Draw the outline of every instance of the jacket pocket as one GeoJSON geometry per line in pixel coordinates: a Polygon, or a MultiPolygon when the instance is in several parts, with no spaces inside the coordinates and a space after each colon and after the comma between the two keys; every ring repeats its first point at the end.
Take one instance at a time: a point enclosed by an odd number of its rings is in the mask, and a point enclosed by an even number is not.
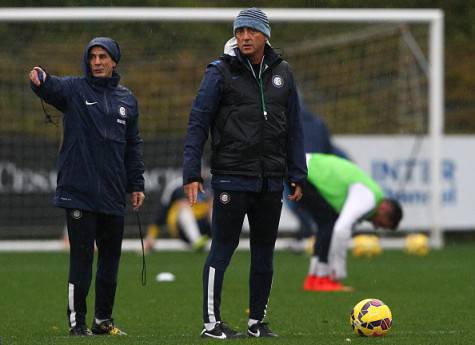
{"type": "Polygon", "coordinates": [[[126,120],[121,118],[117,118],[109,129],[107,139],[118,143],[125,143],[126,141],[127,129],[127,125],[126,120]]]}
{"type": "Polygon", "coordinates": [[[62,154],[63,160],[63,164],[59,167],[58,174],[58,186],[63,188],[73,193],[78,191],[82,194],[93,194],[95,189],[96,183],[97,173],[92,156],[88,152],[88,147],[78,139],[72,143],[71,147],[62,154]]]}

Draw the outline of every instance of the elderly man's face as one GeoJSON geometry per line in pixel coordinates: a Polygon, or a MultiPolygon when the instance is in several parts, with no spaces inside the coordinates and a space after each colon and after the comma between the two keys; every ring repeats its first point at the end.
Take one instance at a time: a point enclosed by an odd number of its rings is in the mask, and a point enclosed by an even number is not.
{"type": "Polygon", "coordinates": [[[107,51],[101,47],[95,46],[90,49],[89,54],[89,64],[91,72],[94,77],[111,77],[113,73],[114,68],[116,67],[116,63],[111,57],[107,51]]]}
{"type": "Polygon", "coordinates": [[[267,39],[265,35],[258,31],[251,28],[244,27],[236,30],[235,35],[237,42],[239,48],[242,54],[248,57],[252,64],[256,64],[260,63],[263,55],[264,51],[265,44],[267,39]]]}

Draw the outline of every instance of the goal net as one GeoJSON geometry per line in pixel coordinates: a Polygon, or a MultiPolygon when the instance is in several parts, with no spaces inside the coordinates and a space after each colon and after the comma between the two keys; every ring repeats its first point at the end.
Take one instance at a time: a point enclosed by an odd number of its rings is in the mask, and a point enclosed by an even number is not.
{"type": "MultiPolygon", "coordinates": [[[[161,193],[168,182],[181,175],[183,143],[190,108],[207,64],[222,54],[224,44],[232,36],[232,20],[239,9],[129,9],[112,8],[70,9],[4,9],[0,11],[0,102],[1,106],[0,153],[0,237],[48,237],[60,233],[63,225],[62,211],[50,206],[56,180],[55,160],[61,137],[61,114],[49,105],[45,106],[54,123],[46,123],[41,103],[29,88],[27,75],[32,66],[41,65],[54,75],[82,75],[80,64],[84,47],[91,38],[97,36],[111,36],[119,42],[123,56],[119,66],[122,84],[131,89],[139,100],[141,132],[145,142],[146,182],[147,199],[142,216],[144,223],[152,221],[161,193]]],[[[299,88],[308,109],[324,119],[340,146],[366,170],[373,174],[385,172],[392,176],[385,188],[404,203],[411,202],[405,190],[414,181],[410,179],[422,148],[426,144],[431,164],[439,164],[438,142],[441,134],[441,110],[430,103],[437,91],[433,86],[434,77],[430,77],[436,52],[429,43],[435,36],[430,30],[433,18],[437,18],[437,12],[422,11],[419,18],[413,14],[385,11],[362,15],[362,11],[264,10],[270,17],[272,32],[271,44],[289,61],[295,73],[299,88]],[[379,138],[390,145],[393,139],[403,137],[398,158],[408,160],[404,172],[395,176],[390,161],[385,168],[374,168],[374,158],[387,157],[383,150],[378,157],[361,158],[360,152],[372,152],[364,138],[379,138]]],[[[420,229],[438,229],[439,223],[434,213],[440,205],[429,196],[440,189],[440,180],[436,175],[426,187],[428,200],[407,217],[418,217],[423,213],[420,229]]],[[[127,217],[129,235],[135,223],[135,217],[127,217]]],[[[282,219],[283,232],[290,222],[282,219]]],[[[406,228],[412,230],[412,224],[408,221],[406,228]]]]}

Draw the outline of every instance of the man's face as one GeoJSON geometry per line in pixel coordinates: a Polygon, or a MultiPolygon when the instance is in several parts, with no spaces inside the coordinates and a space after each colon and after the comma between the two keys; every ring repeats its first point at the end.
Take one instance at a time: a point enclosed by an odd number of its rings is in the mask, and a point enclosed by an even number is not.
{"type": "Polygon", "coordinates": [[[244,27],[236,30],[235,35],[239,49],[240,49],[241,53],[249,58],[253,64],[260,63],[260,59],[262,58],[266,41],[266,36],[259,31],[255,30],[251,28],[244,27]]]}
{"type": "Polygon", "coordinates": [[[114,61],[106,50],[99,46],[95,46],[90,49],[89,54],[89,64],[91,72],[94,77],[112,77],[113,70],[116,66],[116,62],[114,61]]]}
{"type": "Polygon", "coordinates": [[[391,214],[392,210],[390,205],[384,201],[378,206],[378,207],[375,214],[371,220],[374,226],[377,228],[391,229],[393,225],[392,222],[391,218],[391,214]]]}

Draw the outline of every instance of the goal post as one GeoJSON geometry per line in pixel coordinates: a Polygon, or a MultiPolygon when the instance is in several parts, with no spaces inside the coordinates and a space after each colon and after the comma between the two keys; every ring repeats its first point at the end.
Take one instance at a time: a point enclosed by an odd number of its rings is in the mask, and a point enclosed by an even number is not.
{"type": "MultiPolygon", "coordinates": [[[[443,244],[441,214],[441,194],[442,184],[440,171],[442,162],[441,151],[441,142],[444,130],[443,45],[444,16],[442,11],[437,9],[319,9],[263,8],[272,23],[306,23],[389,24],[422,24],[428,26],[427,45],[427,102],[427,137],[430,143],[430,225],[431,243],[433,247],[440,248],[443,244]]],[[[240,9],[236,8],[176,8],[108,7],[78,8],[74,7],[54,8],[0,8],[0,24],[9,23],[52,23],[101,23],[105,22],[121,24],[133,22],[156,23],[231,23],[240,9]]]]}

